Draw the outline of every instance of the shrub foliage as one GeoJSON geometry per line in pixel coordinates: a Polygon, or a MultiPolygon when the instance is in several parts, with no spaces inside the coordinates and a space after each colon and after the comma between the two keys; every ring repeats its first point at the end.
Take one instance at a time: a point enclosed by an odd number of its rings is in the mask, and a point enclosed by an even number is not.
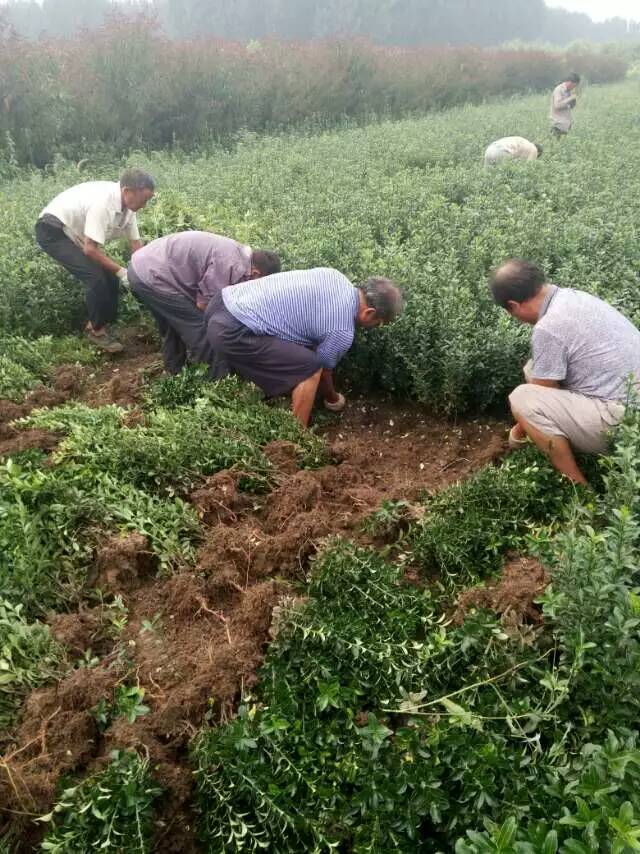
{"type": "MultiPolygon", "coordinates": [[[[545,627],[532,635],[507,632],[492,614],[471,612],[460,627],[446,621],[446,602],[432,591],[403,584],[401,570],[374,553],[338,541],[325,552],[316,566],[307,603],[290,609],[269,652],[258,696],[247,701],[236,721],[215,731],[203,731],[194,746],[203,845],[207,851],[314,850],[460,852],[585,852],[634,850],[640,830],[637,672],[640,661],[640,623],[636,598],[640,522],[636,489],[639,474],[640,422],[634,415],[610,458],[603,497],[586,505],[575,499],[571,523],[546,545],[553,581],[544,598],[545,627]]],[[[462,545],[460,561],[472,575],[476,566],[462,545]]],[[[470,528],[480,528],[477,508],[471,505],[470,528]]],[[[465,506],[452,494],[452,505],[464,520],[465,506]]]]}
{"type": "Polygon", "coordinates": [[[360,40],[297,43],[272,41],[246,44],[208,40],[185,42],[168,40],[146,19],[133,20],[113,20],[110,25],[65,41],[24,42],[10,37],[0,42],[0,136],[8,161],[44,166],[60,153],[81,158],[89,148],[113,147],[121,152],[136,147],[158,148],[176,145],[189,148],[219,140],[230,140],[240,131],[271,131],[306,122],[329,126],[343,121],[345,117],[361,120],[375,115],[398,116],[483,100],[490,95],[508,95],[551,87],[573,67],[599,83],[623,78],[627,66],[619,59],[592,54],[567,55],[557,52],[484,50],[477,48],[385,49],[360,40]]]}
{"type": "MultiPolygon", "coordinates": [[[[633,318],[640,318],[637,281],[640,253],[636,230],[639,201],[632,182],[625,177],[640,168],[636,144],[621,148],[617,139],[637,139],[633,83],[608,88],[592,87],[581,93],[574,132],[561,143],[548,139],[542,159],[534,163],[514,163],[490,172],[481,168],[483,148],[492,140],[516,131],[537,142],[547,139],[548,96],[454,110],[422,120],[387,123],[304,138],[242,139],[234,151],[188,157],[162,154],[130,158],[158,176],[159,196],[142,214],[142,231],[146,239],[185,228],[204,228],[281,251],[285,269],[323,265],[336,266],[357,283],[374,274],[397,278],[406,295],[406,313],[389,328],[360,335],[341,372],[361,388],[378,386],[446,411],[476,410],[504,403],[507,392],[519,382],[528,347],[528,330],[494,307],[485,286],[489,269],[508,256],[524,256],[540,263],[556,283],[586,289],[608,298],[633,318]]],[[[5,282],[0,299],[0,330],[29,335],[66,332],[78,326],[83,311],[81,290],[64,271],[36,248],[32,228],[40,208],[58,191],[82,179],[116,178],[121,165],[92,162],[81,171],[61,164],[45,174],[23,172],[0,185],[6,228],[0,231],[0,254],[5,260],[5,282]]]]}

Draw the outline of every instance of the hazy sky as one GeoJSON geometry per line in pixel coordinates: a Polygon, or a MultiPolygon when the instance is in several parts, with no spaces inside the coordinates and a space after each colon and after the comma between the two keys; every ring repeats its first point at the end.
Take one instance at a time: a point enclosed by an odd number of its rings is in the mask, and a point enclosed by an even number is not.
{"type": "Polygon", "coordinates": [[[618,16],[640,20],[640,0],[546,0],[547,5],[566,8],[571,11],[583,12],[588,14],[595,20],[601,21],[607,18],[618,16]]]}

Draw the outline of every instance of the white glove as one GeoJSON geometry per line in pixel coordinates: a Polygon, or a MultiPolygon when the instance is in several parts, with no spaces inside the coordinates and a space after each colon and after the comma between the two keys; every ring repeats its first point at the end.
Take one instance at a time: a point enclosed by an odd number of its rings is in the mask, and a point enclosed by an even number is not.
{"type": "Polygon", "coordinates": [[[125,289],[129,289],[130,286],[127,274],[127,268],[121,267],[116,274],[120,280],[121,283],[125,289]]]}
{"type": "Polygon", "coordinates": [[[340,412],[344,410],[346,404],[346,400],[345,396],[340,393],[337,393],[337,400],[333,402],[330,402],[325,399],[324,402],[324,407],[328,410],[334,412],[340,412]]]}

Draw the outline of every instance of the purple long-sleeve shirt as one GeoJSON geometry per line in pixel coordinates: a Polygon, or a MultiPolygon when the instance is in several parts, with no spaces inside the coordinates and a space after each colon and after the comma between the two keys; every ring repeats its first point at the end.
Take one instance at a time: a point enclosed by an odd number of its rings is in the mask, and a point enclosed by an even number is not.
{"type": "Polygon", "coordinates": [[[228,237],[200,231],[187,231],[156,239],[133,254],[131,261],[131,266],[136,276],[149,288],[163,294],[185,296],[195,303],[206,304],[215,292],[250,278],[252,249],[228,237]]]}

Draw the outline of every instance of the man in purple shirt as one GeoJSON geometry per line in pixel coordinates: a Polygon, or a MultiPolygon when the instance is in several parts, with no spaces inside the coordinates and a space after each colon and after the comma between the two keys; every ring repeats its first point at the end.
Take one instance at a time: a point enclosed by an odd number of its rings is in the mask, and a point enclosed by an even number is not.
{"type": "Polygon", "coordinates": [[[129,266],[128,277],[132,292],[153,314],[163,341],[163,358],[166,371],[174,375],[183,368],[189,352],[194,360],[211,365],[214,356],[207,341],[204,312],[212,296],[228,286],[280,272],[280,259],[276,254],[267,250],[254,250],[230,238],[203,231],[187,231],[156,239],[135,253],[129,266]]]}

